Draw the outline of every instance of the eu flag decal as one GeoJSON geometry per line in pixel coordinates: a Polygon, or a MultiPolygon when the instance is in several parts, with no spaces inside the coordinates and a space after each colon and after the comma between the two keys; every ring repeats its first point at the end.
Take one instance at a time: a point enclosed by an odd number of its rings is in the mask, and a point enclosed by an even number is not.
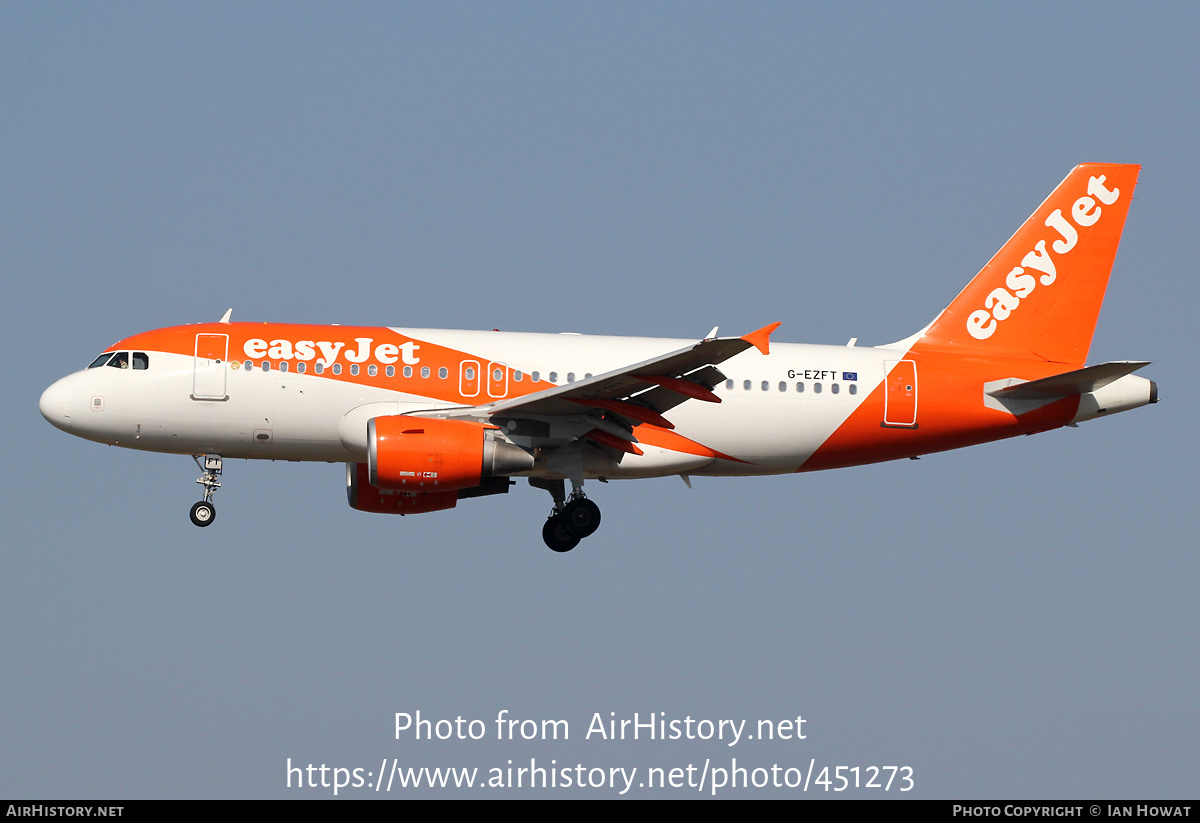
{"type": "Polygon", "coordinates": [[[845,381],[857,381],[857,372],[843,372],[842,379],[845,381]]]}

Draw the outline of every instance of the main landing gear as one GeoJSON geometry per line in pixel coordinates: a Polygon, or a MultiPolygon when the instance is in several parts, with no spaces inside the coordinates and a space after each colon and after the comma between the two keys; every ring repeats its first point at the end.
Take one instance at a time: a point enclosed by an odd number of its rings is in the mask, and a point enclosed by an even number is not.
{"type": "Polygon", "coordinates": [[[547,546],[555,552],[567,552],[576,547],[580,541],[594,533],[600,525],[601,513],[598,505],[584,496],[581,488],[575,487],[569,500],[565,497],[565,485],[563,480],[544,480],[530,477],[530,483],[549,492],[554,500],[554,510],[543,526],[542,537],[547,546]]]}
{"type": "Polygon", "coordinates": [[[194,525],[201,527],[209,526],[215,519],[216,515],[215,507],[211,501],[214,493],[221,485],[218,479],[222,471],[222,456],[213,454],[205,454],[202,461],[200,456],[193,455],[194,460],[201,469],[204,475],[196,481],[204,487],[203,500],[193,505],[190,512],[190,518],[194,525]]]}

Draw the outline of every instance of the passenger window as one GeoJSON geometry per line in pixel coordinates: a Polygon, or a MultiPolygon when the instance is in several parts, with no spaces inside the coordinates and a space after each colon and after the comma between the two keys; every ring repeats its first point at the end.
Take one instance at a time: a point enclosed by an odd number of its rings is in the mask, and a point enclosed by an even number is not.
{"type": "Polygon", "coordinates": [[[403,376],[406,378],[411,378],[413,374],[412,366],[405,366],[403,369],[403,376]]]}
{"type": "Polygon", "coordinates": [[[533,371],[531,377],[534,382],[540,382],[540,371],[533,371]]]}
{"type": "Polygon", "coordinates": [[[557,372],[551,372],[549,375],[549,382],[557,384],[558,380],[557,372]]]}
{"type": "Polygon", "coordinates": [[[261,367],[263,371],[270,371],[270,361],[262,361],[261,367]]]}
{"type": "Polygon", "coordinates": [[[386,377],[394,377],[395,373],[394,366],[390,365],[386,367],[386,377]]]}
{"type": "Polygon", "coordinates": [[[377,367],[374,363],[368,366],[368,375],[373,377],[377,375],[377,367]]]}
{"type": "Polygon", "coordinates": [[[324,370],[324,365],[322,361],[317,361],[314,365],[314,373],[318,375],[322,374],[324,370]]]}
{"type": "Polygon", "coordinates": [[[840,390],[840,384],[836,383],[831,385],[831,392],[834,394],[838,394],[840,390]]]}
{"type": "Polygon", "coordinates": [[[523,379],[523,373],[519,370],[514,371],[513,378],[515,382],[521,382],[523,379]]]}
{"type": "Polygon", "coordinates": [[[473,380],[475,376],[475,371],[473,368],[469,367],[465,369],[464,375],[466,380],[473,380]]]}
{"type": "Polygon", "coordinates": [[[764,380],[761,385],[761,389],[764,391],[768,391],[769,389],[769,381],[764,380]]]}
{"type": "Polygon", "coordinates": [[[497,382],[501,381],[503,378],[503,371],[500,369],[495,369],[493,372],[493,380],[497,382]]]}
{"type": "Polygon", "coordinates": [[[857,385],[852,383],[849,387],[849,394],[853,395],[857,395],[857,385]]]}
{"type": "Polygon", "coordinates": [[[780,392],[787,392],[787,382],[781,381],[778,386],[780,392]]]}
{"type": "Polygon", "coordinates": [[[743,382],[743,389],[747,391],[751,390],[752,382],[748,379],[743,382]]]}
{"type": "Polygon", "coordinates": [[[448,376],[448,370],[445,366],[438,369],[438,377],[441,379],[446,379],[448,376]]]}
{"type": "Polygon", "coordinates": [[[814,393],[822,393],[822,384],[818,382],[814,384],[813,389],[814,393]]]}
{"type": "Polygon", "coordinates": [[[802,382],[798,382],[796,385],[796,389],[797,393],[803,393],[805,389],[805,384],[802,382]]]}
{"type": "Polygon", "coordinates": [[[726,379],[726,390],[733,390],[735,385],[734,380],[730,379],[726,379]]]}
{"type": "Polygon", "coordinates": [[[148,370],[148,355],[143,352],[134,352],[132,356],[133,368],[136,370],[148,370]]]}
{"type": "Polygon", "coordinates": [[[352,364],[350,368],[350,374],[353,376],[357,376],[359,373],[359,368],[358,364],[352,364]]]}
{"type": "Polygon", "coordinates": [[[421,372],[421,378],[428,378],[430,375],[430,368],[426,366],[427,367],[422,367],[421,372]]]}
{"type": "Polygon", "coordinates": [[[573,372],[569,372],[567,376],[567,383],[571,383],[575,382],[575,375],[573,372]]]}
{"type": "Polygon", "coordinates": [[[303,362],[299,362],[296,367],[296,371],[301,374],[305,373],[306,369],[306,364],[303,362]]]}
{"type": "Polygon", "coordinates": [[[340,363],[333,363],[332,370],[334,375],[341,375],[342,367],[340,363]]]}
{"type": "Polygon", "coordinates": [[[108,352],[101,355],[94,360],[87,368],[96,368],[104,365],[112,356],[113,352],[108,352]]]}
{"type": "Polygon", "coordinates": [[[129,352],[117,352],[107,364],[108,366],[118,368],[125,369],[129,368],[129,352]]]}
{"type": "Polygon", "coordinates": [[[288,361],[283,361],[278,365],[278,370],[282,373],[288,372],[288,361]]]}

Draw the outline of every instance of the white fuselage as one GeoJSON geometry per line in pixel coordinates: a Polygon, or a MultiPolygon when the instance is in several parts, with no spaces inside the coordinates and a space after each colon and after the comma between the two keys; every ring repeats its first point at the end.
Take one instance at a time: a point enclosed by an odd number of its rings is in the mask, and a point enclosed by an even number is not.
{"type": "MultiPolygon", "coordinates": [[[[312,372],[296,373],[297,363],[233,352],[224,367],[223,399],[195,399],[197,364],[193,355],[151,351],[149,369],[105,367],[86,369],[67,376],[46,391],[42,406],[55,425],[87,439],[130,448],[184,454],[215,453],[234,458],[352,462],[366,459],[365,421],[370,417],[463,406],[437,398],[446,382],[461,380],[457,369],[422,377],[418,365],[410,378],[387,379],[379,365],[378,381],[340,382],[312,372]]],[[[775,343],[767,357],[752,349],[720,365],[728,380],[714,388],[722,403],[686,402],[667,412],[677,434],[738,461],[643,444],[642,455],[625,454],[619,464],[588,474],[625,477],[677,474],[767,474],[795,471],[883,380],[887,362],[902,359],[903,350],[775,343]]],[[[478,388],[480,404],[518,395],[536,372],[542,385],[561,385],[604,373],[694,344],[689,340],[500,332],[392,329],[402,335],[470,354],[478,362],[504,364],[514,377],[478,388]]]]}

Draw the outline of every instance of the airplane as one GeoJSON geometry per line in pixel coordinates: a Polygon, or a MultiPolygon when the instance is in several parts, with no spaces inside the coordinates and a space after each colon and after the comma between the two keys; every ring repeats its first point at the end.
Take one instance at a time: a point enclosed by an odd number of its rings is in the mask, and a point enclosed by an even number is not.
{"type": "Polygon", "coordinates": [[[584,481],[673,476],[751,476],[813,471],[895,460],[1068,426],[1159,401],[1156,383],[1133,373],[1149,362],[1121,361],[1084,365],[1141,166],[1087,163],[1076,167],[934,321],[907,339],[879,347],[787,344],[770,340],[778,322],[743,335],[689,340],[531,333],[231,322],[231,308],[219,322],[179,326],[136,334],[107,347],[90,365],[53,383],[40,398],[40,412],[57,429],[107,445],[192,456],[202,473],[203,498],[190,509],[191,522],[204,528],[214,522],[224,458],[345,462],[348,504],[364,512],[406,515],[452,509],[463,499],[508,492],[518,476],[550,494],[554,505],[541,533],[551,550],[567,553],[600,527],[600,509],[584,492],[584,481]]]}

